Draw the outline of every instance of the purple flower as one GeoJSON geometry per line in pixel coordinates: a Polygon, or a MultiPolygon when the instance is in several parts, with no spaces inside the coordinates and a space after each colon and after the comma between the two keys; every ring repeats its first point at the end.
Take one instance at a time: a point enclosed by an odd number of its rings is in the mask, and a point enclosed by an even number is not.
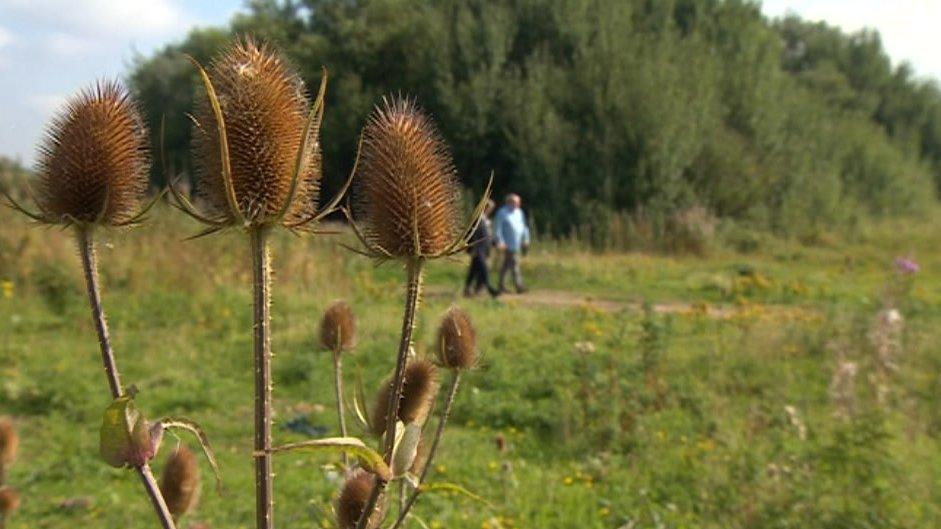
{"type": "Polygon", "coordinates": [[[920,268],[919,264],[912,259],[903,257],[898,257],[894,260],[894,264],[898,272],[906,275],[910,274],[914,274],[919,272],[920,268]]]}

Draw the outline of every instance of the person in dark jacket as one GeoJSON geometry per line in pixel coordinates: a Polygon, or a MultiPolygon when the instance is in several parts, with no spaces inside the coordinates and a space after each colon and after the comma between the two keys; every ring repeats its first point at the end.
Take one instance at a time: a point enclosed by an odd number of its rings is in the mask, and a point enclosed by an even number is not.
{"type": "Polygon", "coordinates": [[[467,251],[471,256],[471,261],[464,289],[464,295],[468,297],[475,295],[485,288],[491,296],[495,297],[499,294],[498,290],[491,286],[489,282],[489,273],[487,260],[493,243],[491,221],[489,217],[495,206],[493,200],[489,200],[483,211],[482,217],[470,239],[470,244],[467,251]]]}

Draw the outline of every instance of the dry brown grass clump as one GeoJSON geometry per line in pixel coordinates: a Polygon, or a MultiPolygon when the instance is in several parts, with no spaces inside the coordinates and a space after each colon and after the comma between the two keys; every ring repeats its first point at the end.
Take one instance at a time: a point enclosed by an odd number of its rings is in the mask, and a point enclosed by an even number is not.
{"type": "Polygon", "coordinates": [[[37,168],[39,176],[38,205],[49,222],[62,223],[100,223],[110,225],[120,225],[131,221],[138,211],[141,199],[147,189],[150,160],[148,153],[148,135],[139,111],[124,88],[116,82],[103,81],[69,99],[64,110],[53,119],[46,132],[39,150],[37,168]]]}
{"type": "Polygon", "coordinates": [[[170,456],[165,464],[160,485],[160,490],[173,517],[177,519],[191,512],[195,507],[198,501],[200,481],[200,475],[195,455],[186,446],[180,446],[170,456]]]}
{"type": "MultiPolygon", "coordinates": [[[[433,405],[439,386],[437,367],[430,360],[416,358],[409,361],[405,369],[404,381],[399,405],[397,418],[406,424],[417,422],[421,423],[425,421],[433,405]]],[[[387,413],[391,391],[391,382],[387,380],[382,384],[378,394],[373,414],[371,418],[373,431],[377,435],[381,435],[386,431],[387,413]]]]}
{"type": "Polygon", "coordinates": [[[461,236],[459,192],[455,169],[450,154],[431,121],[412,100],[399,97],[383,98],[383,104],[375,109],[369,118],[363,132],[362,149],[355,179],[357,214],[365,219],[363,234],[369,246],[381,248],[381,253],[387,257],[436,256],[448,251],[461,236]]]}
{"type": "Polygon", "coordinates": [[[351,529],[355,527],[366,506],[375,486],[374,475],[359,468],[349,476],[344,484],[336,503],[336,511],[338,524],[341,529],[351,529]]]}
{"type": "MultiPolygon", "coordinates": [[[[219,102],[227,137],[227,147],[236,204],[243,217],[250,223],[258,224],[278,217],[291,195],[295,169],[310,110],[304,84],[299,76],[276,51],[249,38],[235,42],[211,63],[207,72],[219,102]]],[[[199,103],[196,113],[197,128],[194,132],[193,147],[199,181],[198,192],[205,199],[208,214],[214,219],[231,223],[236,220],[229,204],[223,166],[224,154],[212,105],[207,98],[199,103]]],[[[316,136],[319,126],[310,127],[306,150],[301,156],[296,188],[283,220],[289,223],[311,216],[316,207],[321,173],[321,153],[316,136]]]]}
{"type": "Polygon", "coordinates": [[[321,346],[330,351],[339,352],[352,349],[355,344],[355,317],[348,303],[342,300],[338,300],[330,305],[325,311],[321,321],[320,334],[320,340],[321,346]]]}
{"type": "Polygon", "coordinates": [[[458,307],[451,307],[442,321],[438,332],[437,355],[439,363],[445,368],[461,370],[471,369],[476,365],[478,358],[476,343],[476,332],[468,314],[458,307]]]}

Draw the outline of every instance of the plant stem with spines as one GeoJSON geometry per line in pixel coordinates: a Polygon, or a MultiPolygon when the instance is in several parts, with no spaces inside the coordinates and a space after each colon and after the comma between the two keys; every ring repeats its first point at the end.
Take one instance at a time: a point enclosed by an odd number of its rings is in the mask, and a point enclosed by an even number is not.
{"type": "Polygon", "coordinates": [[[254,370],[255,391],[254,400],[254,429],[256,513],[256,529],[273,529],[273,474],[271,452],[272,439],[271,430],[271,403],[272,393],[270,327],[270,250],[268,240],[270,228],[263,226],[250,228],[250,238],[253,268],[254,370]]]}
{"type": "MultiPolygon", "coordinates": [[[[98,277],[97,258],[91,228],[78,228],[78,241],[87,291],[98,338],[105,373],[107,377],[112,398],[117,399],[124,394],[109,335],[106,319],[102,305],[98,277]]],[[[151,470],[149,464],[146,463],[139,467],[135,467],[147,494],[164,529],[176,529],[173,519],[151,470]]]]}
{"type": "Polygon", "coordinates": [[[404,521],[421,492],[421,486],[424,482],[430,470],[439,445],[441,440],[459,387],[461,376],[461,371],[455,370],[452,375],[451,385],[449,389],[444,408],[438,422],[435,434],[430,447],[428,455],[421,473],[418,479],[418,483],[415,489],[409,497],[404,506],[400,511],[396,522],[392,525],[391,529],[397,529],[404,521]]]}
{"type": "MultiPolygon", "coordinates": [[[[344,411],[344,407],[342,383],[342,364],[341,351],[334,350],[333,355],[335,382],[336,402],[340,432],[342,437],[347,437],[347,430],[344,411]]],[[[342,456],[345,471],[349,469],[349,462],[348,455],[344,452],[342,456]]],[[[342,343],[342,338],[337,342],[342,343]]]]}
{"type": "MultiPolygon", "coordinates": [[[[384,439],[384,459],[391,468],[395,436],[395,428],[404,380],[405,369],[412,342],[412,335],[415,325],[415,319],[421,295],[425,258],[417,256],[409,259],[406,264],[407,280],[407,288],[401,335],[399,346],[386,417],[386,425],[384,439]]],[[[384,480],[378,480],[357,524],[355,529],[365,529],[368,522],[387,484],[384,480]]]]}

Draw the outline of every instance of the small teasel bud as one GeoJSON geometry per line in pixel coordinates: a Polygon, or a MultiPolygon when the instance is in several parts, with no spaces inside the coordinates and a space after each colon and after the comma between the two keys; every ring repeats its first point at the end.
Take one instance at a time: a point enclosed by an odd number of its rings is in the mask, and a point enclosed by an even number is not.
{"type": "MultiPolygon", "coordinates": [[[[423,423],[429,414],[439,387],[437,367],[427,359],[410,359],[405,369],[404,380],[397,418],[407,425],[414,422],[423,423]]],[[[371,417],[373,421],[373,432],[377,435],[385,434],[387,412],[391,395],[391,382],[387,379],[382,385],[378,394],[374,412],[371,417]]]]}
{"type": "Polygon", "coordinates": [[[376,107],[364,127],[361,153],[355,178],[355,197],[357,213],[365,218],[363,234],[369,246],[381,248],[390,257],[433,256],[442,254],[461,236],[460,215],[460,193],[451,156],[430,118],[421,111],[413,100],[399,97],[383,98],[382,105],[376,107]]]}
{"type": "Polygon", "coordinates": [[[20,494],[14,489],[7,486],[0,486],[0,520],[9,516],[15,511],[17,510],[20,504],[20,494]]]}
{"type": "MultiPolygon", "coordinates": [[[[306,150],[303,154],[295,188],[291,195],[298,156],[310,111],[304,83],[296,72],[278,52],[266,45],[259,44],[250,38],[243,38],[236,41],[211,63],[207,72],[218,99],[227,135],[232,187],[237,208],[248,223],[257,224],[277,218],[288,200],[292,197],[285,213],[285,221],[298,221],[310,214],[316,207],[321,171],[321,154],[316,137],[308,138],[306,150]]],[[[222,164],[222,153],[215,115],[208,98],[201,98],[195,114],[198,125],[193,135],[193,152],[198,181],[197,192],[204,200],[211,217],[230,222],[234,222],[222,164]]],[[[312,135],[318,133],[313,127],[308,133],[312,135]]]]}
{"type": "Polygon", "coordinates": [[[19,445],[19,437],[11,419],[6,416],[0,419],[0,477],[2,477],[2,469],[12,464],[16,457],[19,445]]]}
{"type": "Polygon", "coordinates": [[[437,355],[440,365],[449,369],[462,370],[467,370],[472,368],[477,364],[478,358],[476,343],[476,332],[468,314],[458,307],[451,307],[446,314],[440,325],[438,333],[437,355]]]}
{"type": "Polygon", "coordinates": [[[46,132],[39,149],[37,168],[39,179],[38,205],[50,222],[72,222],[120,225],[131,221],[138,212],[140,201],[147,189],[150,163],[148,152],[148,133],[137,107],[123,87],[116,82],[106,81],[82,92],[68,101],[64,110],[55,117],[46,132]]]}
{"type": "Polygon", "coordinates": [[[346,479],[336,502],[336,512],[339,529],[353,529],[356,525],[363,512],[375,486],[375,475],[358,468],[346,479]]]}
{"type": "Polygon", "coordinates": [[[200,475],[195,455],[187,448],[181,445],[172,453],[165,464],[160,484],[161,492],[173,517],[177,519],[187,514],[193,510],[198,502],[200,481],[200,475]]]}
{"type": "Polygon", "coordinates": [[[353,349],[355,342],[355,317],[348,303],[342,300],[338,300],[329,306],[324,313],[321,321],[320,334],[320,340],[321,346],[331,351],[338,352],[353,349]]]}
{"type": "Polygon", "coordinates": [[[507,448],[506,437],[501,433],[501,434],[496,435],[494,439],[495,445],[497,449],[501,454],[506,452],[507,448]]]}

